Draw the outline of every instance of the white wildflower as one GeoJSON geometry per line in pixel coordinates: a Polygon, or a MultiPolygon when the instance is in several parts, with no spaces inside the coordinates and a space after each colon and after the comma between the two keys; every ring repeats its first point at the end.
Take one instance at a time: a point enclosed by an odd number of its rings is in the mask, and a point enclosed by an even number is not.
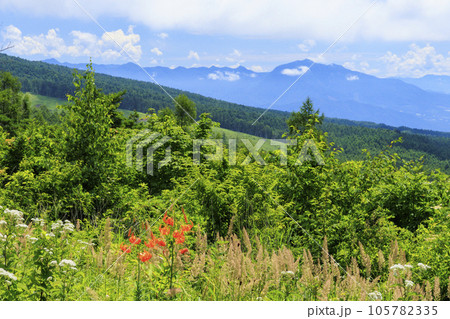
{"type": "Polygon", "coordinates": [[[32,242],[32,243],[36,243],[34,242],[38,241],[38,238],[32,237],[30,235],[26,235],[25,238],[26,238],[32,242]]]}
{"type": "Polygon", "coordinates": [[[424,270],[430,269],[431,267],[422,263],[418,263],[418,267],[419,267],[424,270]]]}
{"type": "Polygon", "coordinates": [[[368,294],[369,296],[369,298],[370,296],[372,300],[382,300],[382,294],[380,292],[376,291],[375,291],[373,292],[372,292],[368,294]]]}
{"type": "Polygon", "coordinates": [[[51,232],[46,234],[48,235],[47,236],[51,237],[55,237],[55,234],[51,232]]]}
{"type": "Polygon", "coordinates": [[[16,281],[17,279],[17,277],[13,274],[7,271],[2,268],[0,268],[0,276],[4,276],[8,277],[12,280],[16,281]]]}
{"type": "Polygon", "coordinates": [[[0,225],[5,225],[8,223],[4,220],[0,220],[0,225]]]}
{"type": "Polygon", "coordinates": [[[58,264],[56,260],[54,260],[50,262],[50,266],[56,266],[58,264]]]}
{"type": "Polygon", "coordinates": [[[74,231],[75,227],[70,221],[66,220],[63,226],[63,231],[67,231],[70,232],[74,231]]]}
{"type": "Polygon", "coordinates": [[[413,266],[409,264],[405,264],[404,267],[407,268],[412,269],[413,267],[413,266]]]}
{"type": "Polygon", "coordinates": [[[51,249],[45,248],[44,247],[44,251],[48,253],[50,254],[48,255],[52,255],[53,253],[53,249],[49,248],[51,249]]]}
{"type": "Polygon", "coordinates": [[[53,280],[53,277],[51,276],[47,278],[47,281],[49,281],[53,280]]]}
{"type": "Polygon", "coordinates": [[[397,274],[399,270],[405,270],[405,267],[403,265],[399,264],[396,264],[392,266],[389,268],[393,270],[395,275],[397,274]]]}
{"type": "Polygon", "coordinates": [[[6,282],[8,286],[12,284],[11,281],[7,280],[4,281],[6,282]]]}
{"type": "Polygon", "coordinates": [[[7,237],[7,235],[2,235],[0,232],[0,240],[2,241],[6,241],[7,237]]]}
{"type": "Polygon", "coordinates": [[[23,221],[23,212],[16,210],[5,209],[4,213],[9,215],[13,217],[16,221],[23,221]]]}
{"type": "Polygon", "coordinates": [[[76,267],[76,263],[75,262],[71,260],[63,259],[59,264],[60,267],[64,267],[66,265],[73,267],[76,267]]]}
{"type": "Polygon", "coordinates": [[[405,287],[410,287],[414,286],[414,282],[409,280],[405,280],[405,287]]]}
{"type": "Polygon", "coordinates": [[[398,269],[403,270],[406,268],[402,265],[400,264],[396,264],[392,266],[391,265],[390,269],[395,269],[393,270],[398,269]]]}
{"type": "Polygon", "coordinates": [[[256,299],[257,301],[261,301],[264,299],[261,297],[257,297],[256,299]]]}
{"type": "Polygon", "coordinates": [[[51,230],[53,231],[58,229],[62,227],[63,227],[63,222],[60,220],[55,221],[57,222],[52,223],[51,230]]]}
{"type": "Polygon", "coordinates": [[[24,224],[17,224],[16,227],[21,228],[28,228],[28,225],[24,224]]]}
{"type": "Polygon", "coordinates": [[[40,224],[38,225],[43,226],[45,225],[45,221],[43,219],[37,218],[33,218],[31,220],[36,224],[40,224]]]}
{"type": "Polygon", "coordinates": [[[78,269],[75,267],[71,267],[69,268],[76,271],[78,269]]]}

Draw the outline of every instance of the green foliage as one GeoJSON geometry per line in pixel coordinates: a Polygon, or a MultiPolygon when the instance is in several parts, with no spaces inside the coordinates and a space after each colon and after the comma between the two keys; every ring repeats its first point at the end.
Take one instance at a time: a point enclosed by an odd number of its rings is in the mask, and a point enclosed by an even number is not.
{"type": "Polygon", "coordinates": [[[196,104],[185,95],[181,94],[174,98],[175,114],[174,112],[177,122],[180,126],[184,127],[191,124],[195,121],[197,115],[196,108],[196,104]]]}
{"type": "Polygon", "coordinates": [[[286,122],[288,126],[290,134],[303,134],[307,128],[308,123],[314,127],[322,124],[324,119],[324,115],[319,115],[319,109],[317,110],[314,109],[313,104],[309,96],[302,105],[299,112],[292,112],[290,116],[286,122]]]}
{"type": "Polygon", "coordinates": [[[9,72],[0,72],[0,125],[6,130],[10,132],[14,132],[21,120],[28,119],[30,115],[30,105],[29,96],[21,93],[21,84],[19,80],[11,75],[9,72]]]}
{"type": "MultiPolygon", "coordinates": [[[[28,120],[19,92],[14,79],[7,76],[11,84],[0,95],[15,97],[20,115],[14,133],[0,126],[0,269],[0,297],[6,300],[128,300],[138,299],[215,300],[347,300],[368,299],[367,292],[380,291],[385,300],[446,299],[450,269],[448,249],[450,190],[449,176],[441,171],[432,171],[418,155],[429,151],[441,161],[448,161],[448,149],[438,148],[448,143],[445,137],[435,137],[364,127],[345,127],[322,120],[310,101],[291,119],[293,131],[289,139],[295,145],[287,148],[286,163],[281,163],[281,150],[265,149],[259,154],[266,165],[261,165],[245,147],[237,147],[235,161],[232,150],[224,143],[223,158],[210,159],[205,155],[215,153],[215,145],[203,145],[200,163],[193,163],[193,140],[213,138],[227,142],[227,136],[218,135],[211,115],[203,112],[194,126],[162,104],[144,115],[134,112],[126,118],[116,111],[124,92],[106,94],[97,87],[96,77],[90,65],[85,75],[74,73],[75,93],[67,95],[70,103],[62,107],[66,114],[60,117],[43,106],[32,109],[28,120]],[[190,256],[165,254],[162,261],[154,261],[139,268],[136,258],[122,258],[120,248],[130,228],[150,239],[148,228],[159,224],[164,213],[176,205],[185,207],[197,228],[197,240],[187,240],[190,256]],[[148,173],[146,167],[127,166],[126,143],[141,132],[142,127],[168,140],[153,152],[153,173],[148,173]],[[59,219],[77,222],[80,230],[68,232],[70,222],[54,222],[59,219]],[[63,263],[65,259],[74,261],[76,270],[63,263]],[[6,207],[19,209],[25,213],[11,213],[6,207]],[[337,150],[332,142],[350,149],[337,150]],[[172,158],[161,166],[168,153],[172,158]],[[403,144],[397,139],[404,134],[403,144]],[[435,287],[431,294],[431,282],[435,287]]],[[[243,109],[237,108],[227,115],[236,119],[243,109]]],[[[249,113],[245,113],[237,125],[246,125],[249,113]]],[[[191,95],[181,100],[192,106],[191,95]]],[[[254,138],[247,142],[254,146],[259,142],[254,138]]],[[[143,163],[150,161],[145,153],[143,163]]]]}
{"type": "Polygon", "coordinates": [[[89,190],[106,180],[106,173],[111,162],[112,152],[113,148],[111,135],[111,130],[113,121],[112,117],[116,112],[124,92],[106,95],[95,85],[94,72],[90,63],[85,74],[81,75],[75,70],[74,77],[75,95],[68,95],[69,104],[60,106],[69,112],[64,120],[64,125],[66,129],[66,148],[67,160],[71,162],[81,161],[83,167],[84,187],[89,190]]]}

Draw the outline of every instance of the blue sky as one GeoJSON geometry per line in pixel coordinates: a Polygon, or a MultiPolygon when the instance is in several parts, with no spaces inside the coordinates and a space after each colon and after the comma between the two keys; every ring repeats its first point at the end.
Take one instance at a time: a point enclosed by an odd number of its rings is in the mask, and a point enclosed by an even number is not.
{"type": "Polygon", "coordinates": [[[116,64],[136,61],[143,66],[209,66],[213,65],[234,67],[242,65],[255,71],[269,71],[278,65],[306,58],[322,63],[336,63],[352,69],[382,77],[391,76],[418,77],[427,74],[450,74],[450,1],[438,0],[309,0],[233,0],[221,1],[193,0],[187,1],[177,0],[155,1],[130,0],[126,1],[102,0],[0,0],[0,43],[4,46],[10,43],[15,46],[5,53],[33,60],[55,58],[63,62],[87,62],[91,56],[94,63],[116,64]],[[338,39],[340,39],[324,54],[325,50],[338,39]]]}

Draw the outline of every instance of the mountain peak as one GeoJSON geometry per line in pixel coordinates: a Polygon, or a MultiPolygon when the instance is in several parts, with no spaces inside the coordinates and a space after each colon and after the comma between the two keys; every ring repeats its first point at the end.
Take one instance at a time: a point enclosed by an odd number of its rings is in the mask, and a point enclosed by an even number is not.
{"type": "Polygon", "coordinates": [[[46,59],[41,61],[42,62],[52,64],[56,64],[58,65],[62,63],[57,60],[53,58],[50,59],[46,59]]]}

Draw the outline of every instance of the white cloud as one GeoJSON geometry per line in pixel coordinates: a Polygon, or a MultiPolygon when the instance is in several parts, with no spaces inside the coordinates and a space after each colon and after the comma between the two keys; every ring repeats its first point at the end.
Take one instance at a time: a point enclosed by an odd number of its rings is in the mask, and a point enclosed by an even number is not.
{"type": "Polygon", "coordinates": [[[163,55],[162,51],[158,48],[156,47],[150,50],[153,54],[157,54],[155,55],[159,56],[163,55]]]}
{"type": "Polygon", "coordinates": [[[302,43],[298,44],[298,48],[302,51],[304,52],[308,52],[316,45],[316,41],[312,40],[304,40],[302,43]]]}
{"type": "Polygon", "coordinates": [[[198,61],[199,59],[200,61],[200,58],[197,52],[191,50],[190,52],[189,50],[189,53],[187,57],[189,59],[194,59],[198,61]]]}
{"type": "Polygon", "coordinates": [[[254,66],[250,66],[249,69],[255,72],[264,72],[264,70],[262,66],[258,65],[252,65],[254,66]]]}
{"type": "Polygon", "coordinates": [[[280,72],[284,75],[291,76],[300,76],[306,73],[309,69],[309,68],[305,66],[300,66],[302,67],[291,69],[284,69],[280,72]]]}
{"type": "MultiPolygon", "coordinates": [[[[197,34],[219,35],[258,36],[276,38],[311,39],[333,41],[364,13],[370,7],[366,14],[358,21],[344,37],[343,41],[371,40],[406,41],[437,41],[450,40],[450,25],[447,20],[450,15],[450,0],[389,0],[379,1],[371,7],[372,0],[313,0],[281,0],[277,1],[269,0],[252,1],[230,0],[224,1],[192,0],[187,7],[184,0],[161,1],[157,0],[137,0],[121,1],[99,0],[95,1],[79,0],[78,2],[94,17],[114,16],[145,25],[154,30],[180,30],[197,34]]],[[[74,1],[46,0],[0,0],[2,10],[29,12],[35,16],[44,17],[74,18],[87,21],[87,17],[74,1]]]]}
{"type": "Polygon", "coordinates": [[[222,80],[231,82],[236,81],[240,79],[240,77],[238,73],[217,71],[214,73],[209,73],[208,75],[208,79],[215,80],[222,80]]]}
{"type": "Polygon", "coordinates": [[[354,81],[359,80],[359,76],[357,75],[350,75],[346,77],[346,80],[349,81],[354,81]]]}
{"type": "Polygon", "coordinates": [[[9,50],[13,53],[24,56],[41,55],[45,57],[59,58],[65,55],[74,57],[85,56],[96,58],[101,58],[109,61],[112,60],[122,59],[129,60],[129,57],[122,52],[122,49],[130,55],[134,60],[140,60],[142,53],[141,47],[138,43],[140,42],[140,36],[134,33],[132,27],[129,27],[126,35],[121,29],[107,33],[104,33],[100,39],[94,34],[73,30],[70,34],[73,43],[67,44],[65,40],[58,35],[59,29],[52,29],[48,30],[47,34],[31,35],[23,35],[20,29],[10,24],[2,30],[2,37],[5,42],[10,42],[15,46],[9,50]]]}
{"type": "Polygon", "coordinates": [[[170,36],[166,33],[162,32],[163,33],[159,33],[157,36],[162,39],[165,39],[169,37],[170,36]]]}
{"type": "Polygon", "coordinates": [[[412,44],[409,51],[402,55],[398,55],[388,51],[380,60],[386,65],[387,75],[392,76],[399,76],[420,77],[426,74],[450,74],[450,55],[448,52],[446,56],[437,52],[433,46],[429,45],[422,47],[415,44],[412,44]]]}

